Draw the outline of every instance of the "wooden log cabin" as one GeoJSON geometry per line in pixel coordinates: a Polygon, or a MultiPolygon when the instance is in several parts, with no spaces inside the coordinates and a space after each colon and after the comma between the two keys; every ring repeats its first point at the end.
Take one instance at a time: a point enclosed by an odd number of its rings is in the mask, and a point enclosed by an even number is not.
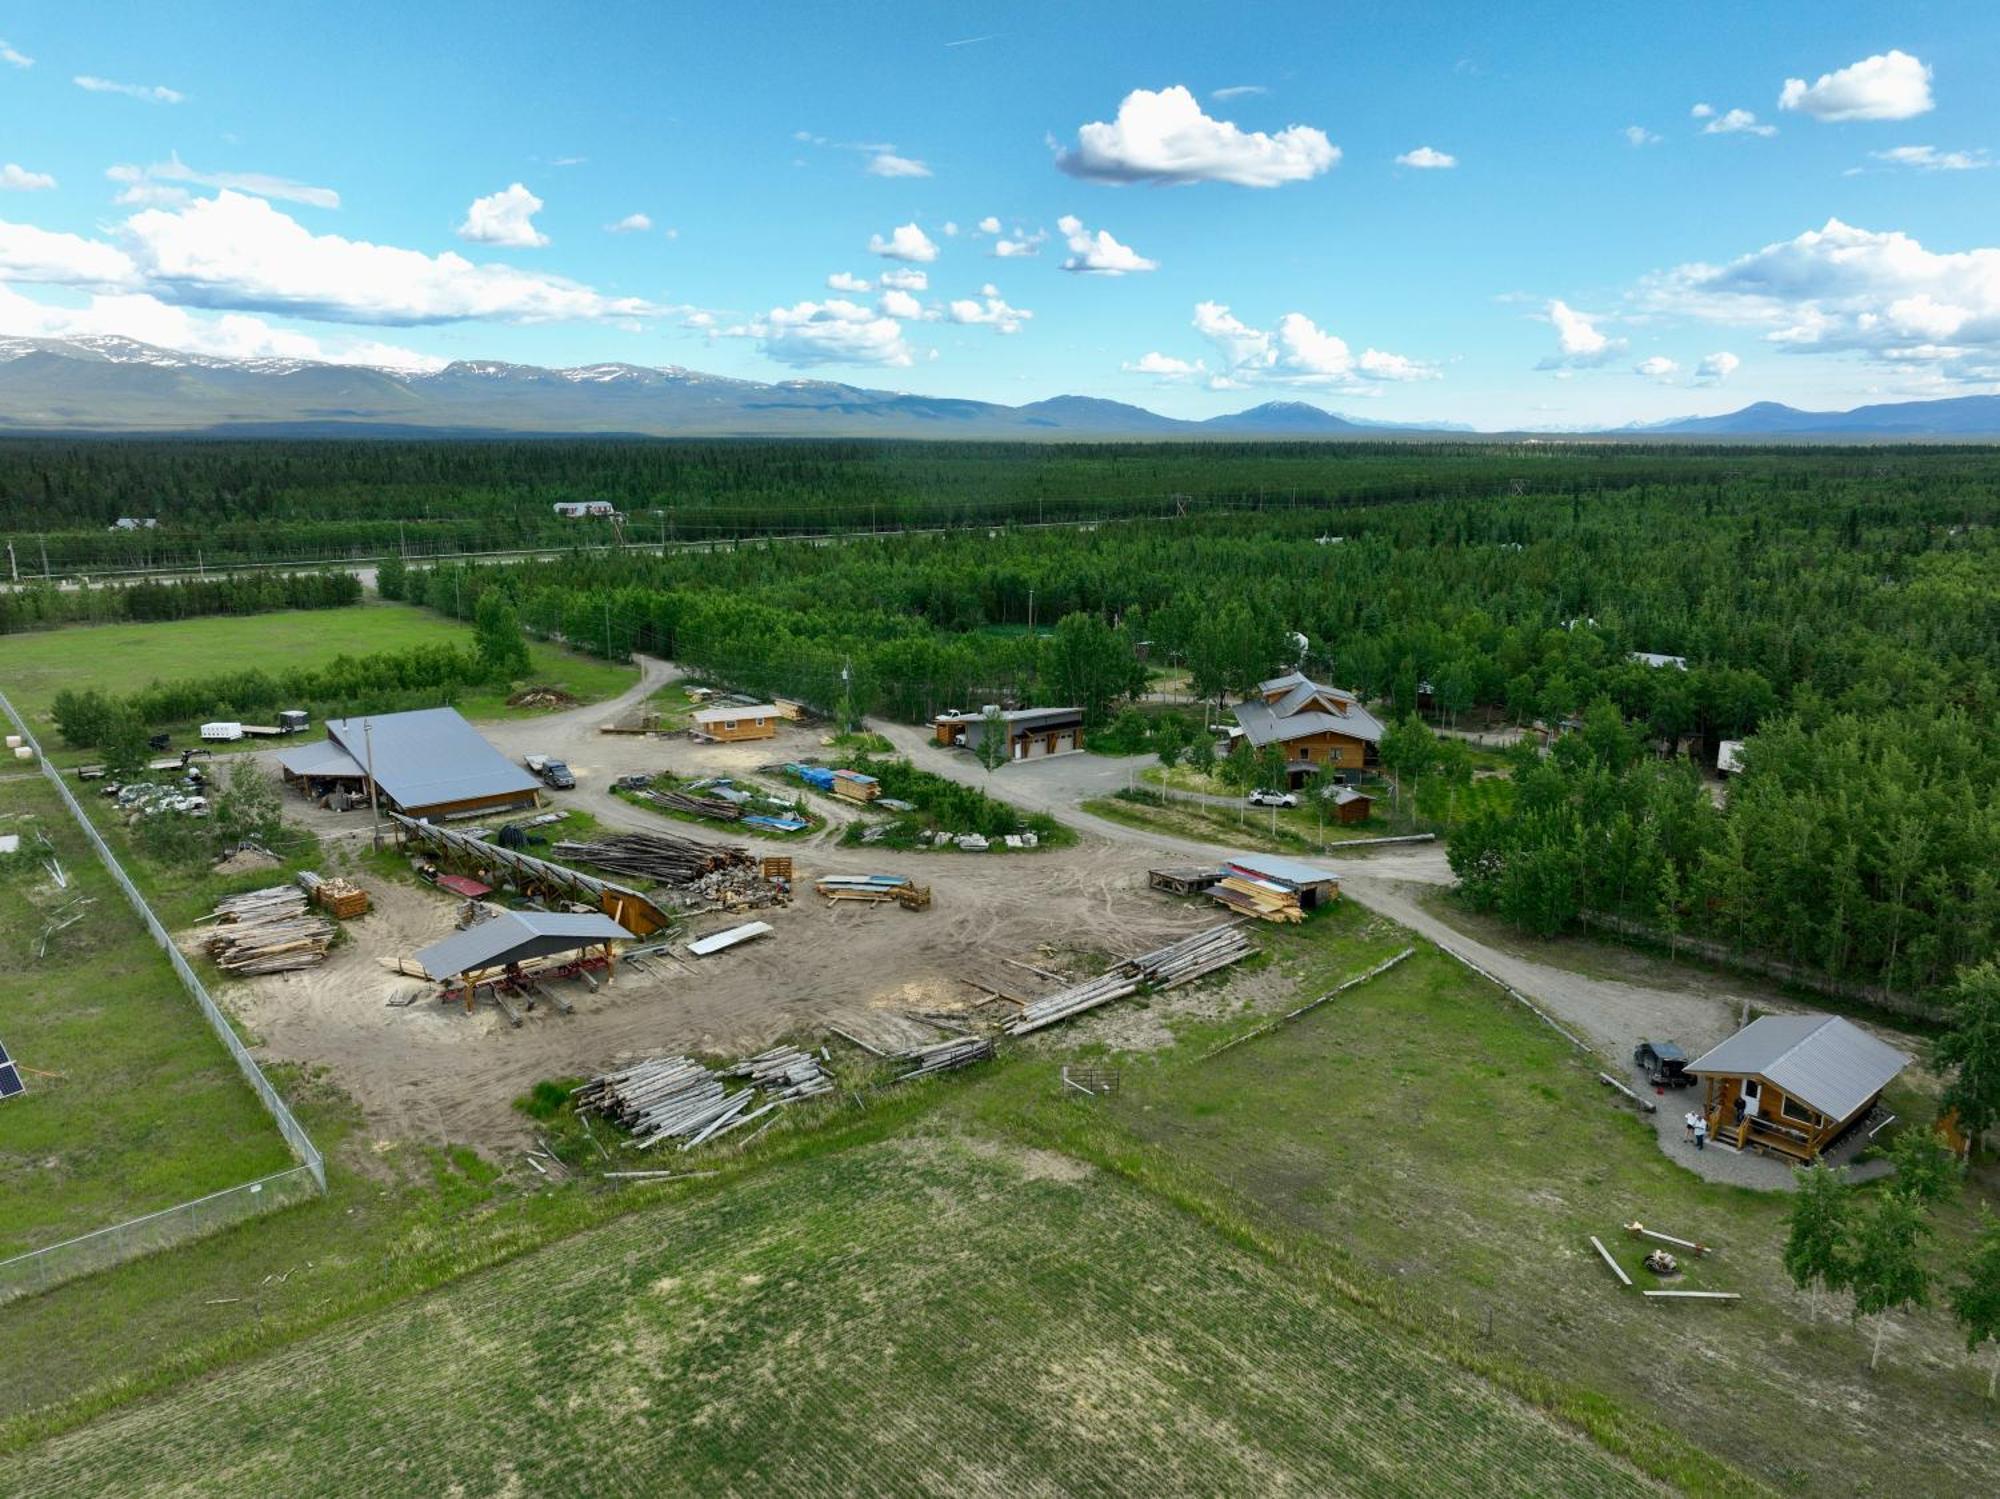
{"type": "Polygon", "coordinates": [[[695,737],[721,742],[737,742],[772,738],[776,736],[778,719],[785,716],[776,704],[760,704],[748,706],[725,706],[702,709],[692,714],[691,731],[695,737]]]}
{"type": "Polygon", "coordinates": [[[1762,1016],[1688,1065],[1686,1070],[1701,1079],[1704,1089],[1703,1111],[1712,1139],[1725,1145],[1785,1156],[1805,1163],[1815,1161],[1870,1113],[1884,1089],[1910,1061],[1909,1056],[1840,1017],[1808,1014],[1762,1016]]]}
{"type": "Polygon", "coordinates": [[[1316,683],[1297,671],[1259,683],[1257,697],[1235,706],[1233,712],[1244,735],[1256,751],[1276,743],[1287,756],[1287,784],[1295,789],[1325,770],[1358,770],[1375,763],[1384,725],[1359,703],[1357,694],[1316,683]]]}

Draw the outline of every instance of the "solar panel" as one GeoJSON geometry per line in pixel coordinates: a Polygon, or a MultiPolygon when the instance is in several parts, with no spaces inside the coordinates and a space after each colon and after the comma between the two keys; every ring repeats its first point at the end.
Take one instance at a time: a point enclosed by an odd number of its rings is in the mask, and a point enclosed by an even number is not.
{"type": "Polygon", "coordinates": [[[11,1058],[3,1043],[0,1043],[0,1100],[25,1092],[25,1084],[20,1074],[18,1066],[11,1058]]]}

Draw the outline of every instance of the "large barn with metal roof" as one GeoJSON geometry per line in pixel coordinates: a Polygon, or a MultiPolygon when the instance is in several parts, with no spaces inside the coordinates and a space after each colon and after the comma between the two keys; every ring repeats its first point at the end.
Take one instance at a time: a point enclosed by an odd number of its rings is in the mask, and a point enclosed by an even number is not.
{"type": "Polygon", "coordinates": [[[326,740],[287,751],[278,758],[286,779],[314,798],[338,788],[365,797],[371,771],[384,808],[420,818],[440,818],[537,806],[540,782],[493,747],[454,709],[442,707],[328,721],[326,740]]]}

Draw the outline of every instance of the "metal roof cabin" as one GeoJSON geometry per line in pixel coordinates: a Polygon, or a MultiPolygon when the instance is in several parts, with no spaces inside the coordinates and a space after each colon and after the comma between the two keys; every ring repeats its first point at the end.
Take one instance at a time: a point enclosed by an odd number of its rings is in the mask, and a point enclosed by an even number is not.
{"type": "Polygon", "coordinates": [[[1375,761],[1385,726],[1359,702],[1358,694],[1320,684],[1296,671],[1259,683],[1257,699],[1236,705],[1232,711],[1244,735],[1255,750],[1277,743],[1288,755],[1287,783],[1295,788],[1324,768],[1359,769],[1375,761]]]}
{"type": "Polygon", "coordinates": [[[1704,1108],[1712,1137],[1718,1142],[1813,1161],[1874,1107],[1882,1092],[1912,1058],[1840,1017],[1807,1014],[1762,1016],[1688,1065],[1686,1070],[1704,1080],[1704,1108]]]}

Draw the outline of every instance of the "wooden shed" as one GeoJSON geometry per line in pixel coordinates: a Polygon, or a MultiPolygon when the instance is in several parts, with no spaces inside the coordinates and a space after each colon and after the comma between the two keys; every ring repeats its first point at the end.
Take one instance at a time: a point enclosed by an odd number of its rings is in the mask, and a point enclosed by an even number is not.
{"type": "Polygon", "coordinates": [[[1910,1061],[1910,1057],[1845,1019],[1823,1015],[1764,1015],[1688,1065],[1686,1071],[1702,1079],[1705,1091],[1703,1108],[1712,1140],[1811,1162],[1869,1113],[1885,1088],[1910,1061]]]}
{"type": "Polygon", "coordinates": [[[698,710],[692,716],[692,733],[697,737],[720,742],[737,742],[775,738],[779,719],[784,716],[775,704],[759,704],[747,706],[728,705],[698,710]]]}
{"type": "Polygon", "coordinates": [[[1334,818],[1340,824],[1351,825],[1367,822],[1372,815],[1373,799],[1365,793],[1350,787],[1339,787],[1331,791],[1326,798],[1331,807],[1334,818]]]}

